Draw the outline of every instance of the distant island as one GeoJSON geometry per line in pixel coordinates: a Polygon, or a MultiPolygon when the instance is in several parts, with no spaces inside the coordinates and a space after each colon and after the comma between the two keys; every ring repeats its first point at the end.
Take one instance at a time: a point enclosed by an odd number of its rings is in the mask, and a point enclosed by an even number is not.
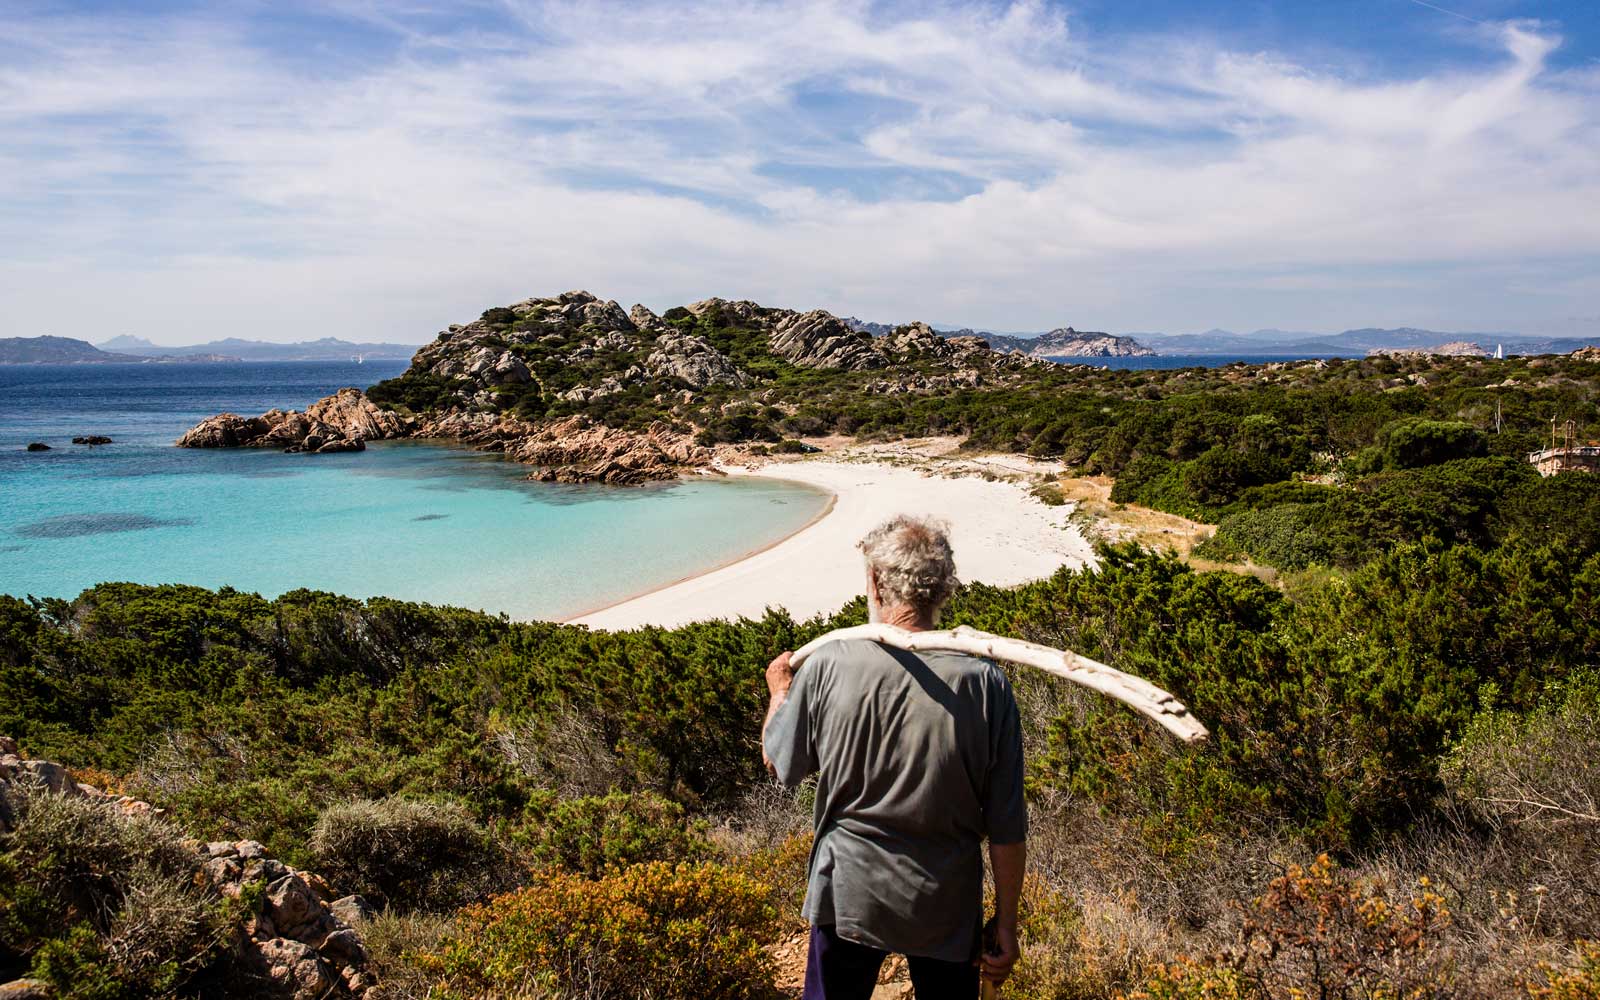
{"type": "MultiPolygon", "coordinates": [[[[1021,354],[1044,360],[1067,357],[1116,357],[1149,356],[1157,353],[1132,338],[1102,332],[1082,331],[1066,326],[1040,334],[1012,335],[963,328],[951,330],[935,329],[936,333],[946,338],[979,337],[995,351],[1021,354]]],[[[864,321],[852,316],[840,321],[851,330],[877,337],[885,337],[897,328],[888,324],[864,321]]]]}
{"type": "Polygon", "coordinates": [[[1137,333],[1132,335],[1158,353],[1166,355],[1279,355],[1289,357],[1360,357],[1370,352],[1415,351],[1450,353],[1441,349],[1451,345],[1472,344],[1489,353],[1502,346],[1506,355],[1565,354],[1600,341],[1600,334],[1585,338],[1548,338],[1510,332],[1440,331],[1410,327],[1390,328],[1366,327],[1329,334],[1263,329],[1243,334],[1215,328],[1198,334],[1137,333]]]}
{"type": "Polygon", "coordinates": [[[208,355],[225,355],[237,360],[252,361],[346,361],[356,358],[364,360],[409,360],[420,345],[382,342],[354,342],[331,337],[293,343],[280,343],[230,338],[190,346],[162,346],[140,337],[122,335],[102,342],[98,346],[101,350],[142,357],[161,356],[196,358],[208,355]]]}
{"type": "MultiPolygon", "coordinates": [[[[934,324],[935,331],[946,337],[979,336],[995,349],[1043,358],[1211,355],[1313,357],[1361,357],[1373,352],[1416,351],[1451,354],[1467,343],[1490,355],[1498,348],[1515,355],[1566,354],[1600,342],[1600,331],[1589,337],[1544,337],[1511,332],[1481,332],[1443,331],[1409,327],[1391,328],[1365,327],[1327,334],[1266,328],[1243,334],[1216,328],[1195,334],[1170,334],[1158,332],[1111,333],[1078,331],[1069,325],[1042,333],[1005,333],[972,328],[947,329],[934,324]]],[[[896,326],[849,316],[840,320],[851,329],[877,337],[888,335],[896,326]]]]}
{"type": "MultiPolygon", "coordinates": [[[[1012,353],[1019,353],[1045,360],[1066,357],[1128,357],[1151,356],[1157,353],[1131,337],[1099,332],[1078,331],[1068,326],[1031,337],[1009,336],[1001,334],[985,333],[978,334],[995,350],[1012,353]]],[[[953,336],[971,335],[974,331],[960,330],[947,335],[953,336]]]]}
{"type": "Polygon", "coordinates": [[[155,353],[140,355],[102,350],[85,341],[69,338],[50,336],[38,336],[29,338],[0,338],[0,364],[168,363],[177,362],[193,363],[202,362],[238,362],[241,358],[208,352],[197,352],[180,356],[168,353],[155,353]]]}

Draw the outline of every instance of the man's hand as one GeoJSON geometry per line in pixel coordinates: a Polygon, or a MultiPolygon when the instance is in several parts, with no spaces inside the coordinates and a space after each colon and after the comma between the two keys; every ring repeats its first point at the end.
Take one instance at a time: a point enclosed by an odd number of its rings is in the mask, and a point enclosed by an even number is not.
{"type": "Polygon", "coordinates": [[[980,973],[983,979],[997,987],[1006,980],[1020,955],[1017,933],[1019,904],[1026,865],[1026,843],[998,844],[991,842],[989,848],[991,866],[995,888],[995,952],[990,954],[986,946],[981,954],[980,973]]]}
{"type": "Polygon", "coordinates": [[[1009,976],[1020,955],[1016,929],[1012,927],[996,926],[994,933],[994,946],[996,950],[991,953],[986,947],[981,955],[980,974],[983,979],[998,988],[1009,976]]]}
{"type": "Polygon", "coordinates": [[[769,692],[773,698],[781,700],[790,687],[796,671],[791,664],[792,651],[785,651],[775,658],[766,669],[766,678],[769,692]]]}
{"type": "MultiPolygon", "coordinates": [[[[768,709],[763,724],[763,744],[766,730],[776,712],[782,704],[792,683],[796,670],[791,664],[792,651],[785,651],[772,660],[766,670],[766,679],[770,696],[768,709]]],[[[773,762],[767,755],[763,746],[763,761],[769,772],[775,773],[773,762]]]]}

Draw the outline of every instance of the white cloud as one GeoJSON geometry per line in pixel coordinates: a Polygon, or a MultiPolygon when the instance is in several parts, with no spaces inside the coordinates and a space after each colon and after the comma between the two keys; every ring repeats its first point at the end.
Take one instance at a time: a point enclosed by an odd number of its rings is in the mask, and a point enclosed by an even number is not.
{"type": "Polygon", "coordinates": [[[440,29],[428,10],[345,6],[396,48],[325,56],[262,47],[243,21],[0,17],[0,33],[19,49],[0,71],[0,302],[13,334],[140,334],[171,343],[234,334],[281,339],[335,335],[417,340],[490,304],[575,287],[661,307],[714,293],[898,321],[918,317],[1019,330],[1052,326],[1190,330],[1219,325],[1321,328],[1400,322],[1471,329],[1514,326],[1518,316],[1592,315],[1592,280],[1506,281],[1498,299],[1482,268],[1512,262],[1600,260],[1600,78],[1545,68],[1559,37],[1536,23],[1489,27],[1479,63],[1386,82],[1297,65],[1283,54],[1238,52],[1183,39],[1078,40],[1063,17],[1042,5],[944,6],[913,14],[842,2],[642,5],[514,3],[510,30],[440,29]]]}

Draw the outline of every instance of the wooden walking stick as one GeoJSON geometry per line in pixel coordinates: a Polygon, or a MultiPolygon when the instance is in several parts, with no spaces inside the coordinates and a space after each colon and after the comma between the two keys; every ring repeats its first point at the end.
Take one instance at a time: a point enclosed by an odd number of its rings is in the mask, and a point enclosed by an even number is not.
{"type": "Polygon", "coordinates": [[[794,653],[790,662],[797,670],[816,649],[834,640],[864,639],[911,652],[941,651],[962,653],[1029,666],[1100,692],[1131,707],[1164,727],[1181,741],[1192,744],[1204,741],[1210,733],[1175,696],[1140,678],[1070,651],[1059,650],[1036,643],[1002,637],[963,626],[950,630],[911,632],[891,625],[871,624],[830,631],[806,644],[794,653]]]}

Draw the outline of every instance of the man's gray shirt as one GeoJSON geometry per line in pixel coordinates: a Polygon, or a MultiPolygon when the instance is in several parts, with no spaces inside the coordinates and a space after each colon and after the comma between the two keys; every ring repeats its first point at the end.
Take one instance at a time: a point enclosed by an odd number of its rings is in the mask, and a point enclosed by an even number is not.
{"type": "Polygon", "coordinates": [[[990,661],[953,652],[912,654],[862,639],[828,643],[807,659],[765,732],[764,746],[780,780],[792,788],[814,772],[818,774],[814,819],[815,834],[804,915],[814,925],[834,925],[842,938],[892,952],[963,962],[973,957],[982,900],[982,840],[1008,845],[1026,839],[1020,723],[1014,697],[1006,676],[990,661]]]}

